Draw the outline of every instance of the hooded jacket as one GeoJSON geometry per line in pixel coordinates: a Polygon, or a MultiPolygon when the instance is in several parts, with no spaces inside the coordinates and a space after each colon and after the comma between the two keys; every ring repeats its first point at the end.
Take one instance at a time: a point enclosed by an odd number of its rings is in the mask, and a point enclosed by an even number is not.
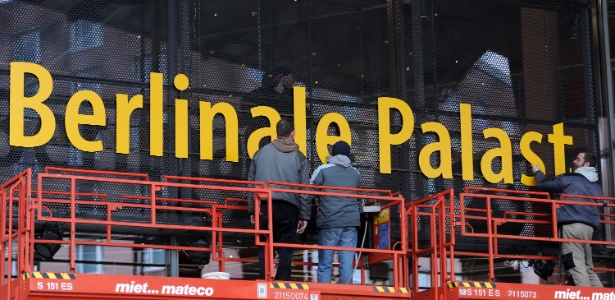
{"type": "MultiPolygon", "coordinates": [[[[546,180],[544,174],[540,171],[535,173],[536,181],[539,189],[550,192],[575,195],[603,197],[602,187],[597,183],[598,179],[597,170],[593,167],[582,167],[576,169],[573,174],[566,174],[557,176],[551,180],[546,180]]],[[[557,216],[557,223],[561,225],[573,223],[583,223],[598,229],[600,218],[600,209],[596,206],[566,204],[558,208],[556,212],[557,216]]],[[[567,198],[566,201],[587,202],[596,202],[596,200],[581,198],[567,198]]]]}
{"type": "MultiPolygon", "coordinates": [[[[356,198],[352,198],[329,196],[321,196],[319,202],[317,217],[317,228],[324,228],[356,227],[360,226],[360,216],[356,198]]],[[[358,171],[352,167],[350,159],[346,156],[342,154],[330,157],[329,156],[328,163],[320,166],[315,170],[310,180],[310,184],[329,186],[355,188],[359,185],[360,175],[358,171]]],[[[343,192],[324,189],[323,191],[330,192],[343,192]]]]}
{"type": "MultiPolygon", "coordinates": [[[[304,184],[309,184],[309,178],[308,163],[306,157],[300,152],[297,144],[292,141],[288,141],[280,139],[276,139],[271,143],[266,145],[256,152],[252,160],[248,177],[248,181],[257,181],[265,183],[268,181],[277,181],[304,184]]],[[[311,212],[311,202],[308,196],[303,194],[273,192],[271,198],[275,201],[285,201],[299,208],[299,220],[309,220],[311,212]]],[[[254,194],[248,195],[248,208],[250,213],[254,214],[254,194]]],[[[292,188],[292,187],[272,185],[270,187],[292,188]]]]}

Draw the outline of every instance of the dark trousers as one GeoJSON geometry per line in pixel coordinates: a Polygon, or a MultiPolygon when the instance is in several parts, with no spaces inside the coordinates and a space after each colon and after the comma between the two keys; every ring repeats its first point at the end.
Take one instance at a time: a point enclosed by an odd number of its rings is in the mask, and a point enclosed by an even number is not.
{"type": "MultiPolygon", "coordinates": [[[[273,236],[274,242],[285,243],[296,243],[296,238],[298,208],[295,206],[285,201],[276,201],[274,200],[272,204],[272,214],[273,236]]],[[[279,256],[279,261],[275,278],[277,280],[290,280],[291,276],[291,265],[293,252],[293,248],[277,247],[277,252],[279,256]]],[[[268,221],[267,202],[261,202],[261,214],[259,217],[260,227],[261,231],[267,229],[268,221]]],[[[259,269],[259,278],[264,279],[265,261],[265,247],[258,247],[259,269]]],[[[261,235],[259,240],[265,241],[267,236],[261,235]]]]}

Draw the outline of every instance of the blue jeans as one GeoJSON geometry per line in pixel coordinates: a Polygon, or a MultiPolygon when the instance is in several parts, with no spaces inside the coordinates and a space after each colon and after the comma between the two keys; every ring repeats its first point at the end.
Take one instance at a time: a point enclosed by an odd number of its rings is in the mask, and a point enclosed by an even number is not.
{"type": "MultiPolygon", "coordinates": [[[[318,244],[322,246],[349,247],[356,248],[357,244],[357,236],[358,234],[357,227],[342,227],[338,228],[324,228],[320,229],[318,239],[318,244]]],[[[325,250],[319,249],[318,254],[319,264],[318,262],[317,281],[323,283],[331,283],[333,257],[335,250],[325,250]]],[[[351,283],[352,269],[353,271],[352,264],[354,257],[354,251],[339,251],[338,254],[340,262],[340,283],[351,283]]]]}

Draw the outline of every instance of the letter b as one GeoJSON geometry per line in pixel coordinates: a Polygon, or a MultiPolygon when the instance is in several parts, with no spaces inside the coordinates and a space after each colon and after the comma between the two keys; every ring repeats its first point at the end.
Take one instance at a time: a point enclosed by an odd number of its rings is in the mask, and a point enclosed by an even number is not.
{"type": "Polygon", "coordinates": [[[43,145],[51,139],[55,130],[55,118],[50,108],[42,103],[50,96],[53,89],[53,82],[51,74],[43,67],[37,64],[25,62],[12,62],[10,65],[10,134],[9,143],[11,146],[30,147],[35,147],[43,145]],[[41,124],[39,132],[31,136],[24,136],[24,112],[26,108],[34,110],[40,116],[41,124]],[[39,89],[37,93],[31,97],[25,97],[25,73],[33,74],[39,82],[39,89]]]}

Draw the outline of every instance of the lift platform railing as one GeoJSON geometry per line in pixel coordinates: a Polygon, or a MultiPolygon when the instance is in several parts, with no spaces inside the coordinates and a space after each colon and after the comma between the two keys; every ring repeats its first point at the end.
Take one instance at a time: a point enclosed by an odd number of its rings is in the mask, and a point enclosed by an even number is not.
{"type": "Polygon", "coordinates": [[[42,172],[37,175],[36,189],[32,190],[31,173],[29,169],[2,186],[2,198],[8,209],[2,211],[2,216],[6,221],[2,223],[3,254],[6,258],[0,271],[3,275],[2,293],[12,297],[22,289],[15,286],[21,283],[14,278],[35,271],[35,247],[40,244],[69,246],[67,260],[58,262],[66,264],[71,273],[75,273],[77,264],[76,250],[78,245],[87,245],[109,247],[149,248],[173,251],[193,251],[214,252],[210,260],[218,262],[220,271],[224,271],[226,262],[255,262],[255,259],[223,257],[224,233],[241,233],[254,236],[257,244],[266,247],[269,256],[265,268],[267,282],[273,280],[273,248],[279,246],[309,249],[349,250],[365,253],[364,258],[357,260],[365,284],[365,267],[369,264],[386,260],[393,261],[393,282],[395,290],[408,285],[401,278],[407,252],[408,225],[401,218],[404,211],[404,198],[389,191],[369,189],[350,189],[304,185],[295,185],[277,182],[278,187],[265,188],[254,182],[230,181],[183,177],[167,177],[165,182],[154,182],[133,173],[126,176],[117,172],[91,172],[69,169],[49,169],[49,173],[42,172]],[[247,214],[247,208],[244,197],[233,197],[238,193],[255,195],[255,210],[259,213],[261,199],[270,204],[271,192],[304,193],[313,196],[331,195],[361,199],[373,205],[380,205],[382,209],[394,208],[401,213],[391,221],[401,223],[400,241],[390,249],[347,248],[292,244],[273,243],[273,234],[271,230],[259,230],[258,217],[254,226],[247,228],[229,227],[223,223],[223,213],[228,210],[242,211],[247,214]],[[134,240],[136,236],[126,237],[126,230],[168,232],[211,233],[211,247],[162,244],[145,240],[137,243],[127,243],[119,238],[134,240]],[[170,222],[165,218],[164,213],[183,214],[203,214],[209,216],[211,223],[192,225],[170,222]],[[182,189],[227,192],[225,197],[202,199],[187,199],[173,196],[173,192],[180,195],[182,189]],[[35,232],[42,223],[62,224],[63,238],[59,240],[43,239],[35,232]],[[139,213],[143,218],[137,220],[118,218],[118,211],[127,210],[139,213]],[[96,240],[84,240],[83,236],[88,233],[96,230],[96,240]],[[15,261],[9,253],[18,253],[17,263],[13,271],[4,264],[15,265],[15,261]],[[265,242],[258,241],[258,235],[268,236],[265,242]]]}
{"type": "MultiPolygon", "coordinates": [[[[232,187],[220,185],[207,185],[167,182],[158,182],[120,178],[97,177],[76,175],[39,173],[36,194],[36,220],[40,222],[54,222],[68,224],[68,240],[32,240],[32,244],[37,243],[70,245],[69,266],[71,272],[75,271],[76,245],[93,245],[119,247],[126,247],[126,243],[116,241],[111,237],[115,228],[131,228],[139,230],[148,230],[192,232],[211,232],[211,247],[172,246],[147,243],[130,244],[131,248],[150,248],[171,250],[215,252],[212,259],[220,261],[220,269],[224,271],[224,263],[229,258],[224,258],[222,253],[222,233],[226,232],[252,234],[270,234],[270,230],[256,230],[249,228],[225,228],[221,226],[222,209],[248,210],[246,207],[230,206],[226,203],[218,204],[218,200],[198,200],[159,196],[163,191],[171,189],[186,189],[216,191],[238,192],[258,194],[268,199],[271,193],[263,188],[245,187],[232,187]],[[135,189],[144,191],[144,195],[116,195],[115,200],[108,194],[101,196],[102,193],[77,193],[78,186],[85,183],[90,185],[103,184],[132,185],[135,189]],[[185,225],[180,223],[168,224],[159,220],[164,213],[180,214],[184,213],[205,214],[210,216],[212,221],[210,225],[185,225]],[[84,241],[77,238],[78,226],[93,225],[106,228],[102,241],[84,241]],[[129,220],[115,220],[111,217],[120,209],[140,211],[144,218],[140,222],[129,220]],[[61,185],[70,192],[48,190],[43,187],[49,187],[48,180],[54,181],[55,185],[61,185]],[[88,218],[87,213],[100,208],[105,219],[88,218]],[[54,207],[62,206],[68,209],[68,215],[54,215],[54,207]],[[79,215],[80,210],[86,211],[86,215],[79,215]]],[[[35,228],[32,220],[31,228],[35,228]]],[[[27,251],[34,249],[32,245],[27,251]]]]}
{"type": "Polygon", "coordinates": [[[411,260],[412,287],[414,293],[418,293],[420,288],[418,284],[419,280],[419,258],[427,256],[430,258],[430,273],[431,287],[437,287],[451,280],[454,276],[454,250],[455,238],[454,231],[446,229],[455,221],[454,210],[451,209],[454,198],[453,190],[449,190],[414,201],[405,204],[406,209],[405,211],[406,219],[410,223],[411,247],[407,253],[411,260]],[[424,230],[425,223],[428,224],[428,229],[429,235],[427,243],[419,239],[419,231],[424,230]]]}
{"type": "MultiPolygon", "coordinates": [[[[502,258],[524,260],[536,259],[551,260],[557,260],[555,256],[529,255],[500,253],[498,245],[503,240],[511,240],[545,242],[579,242],[579,240],[564,239],[559,237],[557,221],[557,208],[562,205],[580,205],[584,206],[609,207],[615,206],[615,198],[607,197],[588,197],[573,195],[563,195],[561,199],[550,199],[547,193],[526,191],[512,191],[499,189],[473,188],[459,195],[459,205],[453,209],[459,212],[459,223],[461,236],[485,238],[489,247],[487,252],[456,251],[456,255],[460,255],[489,258],[489,277],[491,281],[495,281],[494,266],[494,258],[502,258]],[[520,202],[531,205],[547,207],[547,211],[505,211],[502,216],[494,216],[493,205],[499,201],[520,202]],[[498,232],[498,227],[508,223],[521,223],[536,227],[551,228],[546,235],[535,232],[522,235],[498,232]],[[484,208],[467,208],[468,199],[482,199],[486,202],[484,208]],[[469,222],[482,222],[486,228],[486,232],[475,232],[469,222]],[[587,198],[589,202],[582,202],[566,200],[572,198],[587,198]],[[596,202],[590,200],[601,201],[596,202]],[[520,216],[524,218],[516,218],[520,216]]],[[[584,240],[580,242],[591,244],[615,245],[615,241],[584,240]]],[[[613,226],[612,216],[602,213],[601,225],[613,226]]]]}
{"type": "Polygon", "coordinates": [[[62,174],[79,174],[83,175],[111,177],[126,178],[139,178],[143,180],[149,180],[149,175],[144,173],[122,172],[112,171],[98,170],[80,169],[66,168],[50,166],[46,166],[44,170],[46,174],[51,174],[55,173],[62,174]]]}
{"type": "Polygon", "coordinates": [[[497,194],[510,195],[521,195],[530,196],[534,198],[545,199],[551,199],[549,192],[535,191],[512,190],[506,189],[496,188],[474,187],[465,187],[464,190],[465,194],[471,193],[486,194],[499,195],[497,194]]]}
{"type": "MultiPolygon", "coordinates": [[[[268,190],[275,192],[298,194],[305,194],[313,197],[326,196],[331,196],[362,199],[364,203],[371,205],[379,205],[381,209],[394,208],[398,213],[392,222],[398,221],[400,225],[400,241],[388,249],[349,248],[312,245],[305,245],[281,243],[271,243],[273,242],[264,243],[257,241],[257,245],[266,246],[266,256],[273,257],[273,247],[286,247],[298,249],[309,249],[342,250],[359,252],[366,257],[367,264],[361,264],[361,258],[354,262],[358,264],[361,271],[362,284],[365,284],[365,267],[370,264],[388,260],[393,260],[393,281],[394,289],[398,290],[401,287],[407,287],[407,281],[403,282],[402,270],[405,269],[401,266],[406,263],[408,236],[407,222],[403,221],[404,203],[404,198],[397,194],[387,190],[352,188],[325,186],[318,186],[303,184],[296,184],[284,182],[267,181],[268,190]]],[[[273,261],[269,259],[267,262],[270,265],[268,269],[273,269],[273,261]]],[[[268,226],[272,225],[271,213],[269,213],[268,226]]],[[[272,279],[273,273],[266,274],[268,279],[272,279]]],[[[269,212],[271,212],[271,203],[268,203],[269,212]]],[[[255,209],[258,209],[259,205],[255,205],[255,209]]]]}
{"type": "Polygon", "coordinates": [[[256,181],[239,180],[225,179],[212,178],[196,177],[178,176],[172,175],[163,175],[163,182],[184,182],[204,184],[239,186],[251,187],[264,188],[264,183],[256,181]]]}
{"type": "Polygon", "coordinates": [[[30,197],[31,183],[31,169],[27,169],[7,181],[0,186],[0,200],[4,207],[0,212],[0,247],[0,255],[2,258],[0,261],[0,294],[2,299],[12,299],[22,288],[22,283],[19,270],[28,269],[32,268],[29,258],[31,254],[20,246],[28,244],[28,233],[31,215],[27,213],[32,210],[32,205],[30,197]],[[11,221],[17,216],[17,224],[11,221]]]}

